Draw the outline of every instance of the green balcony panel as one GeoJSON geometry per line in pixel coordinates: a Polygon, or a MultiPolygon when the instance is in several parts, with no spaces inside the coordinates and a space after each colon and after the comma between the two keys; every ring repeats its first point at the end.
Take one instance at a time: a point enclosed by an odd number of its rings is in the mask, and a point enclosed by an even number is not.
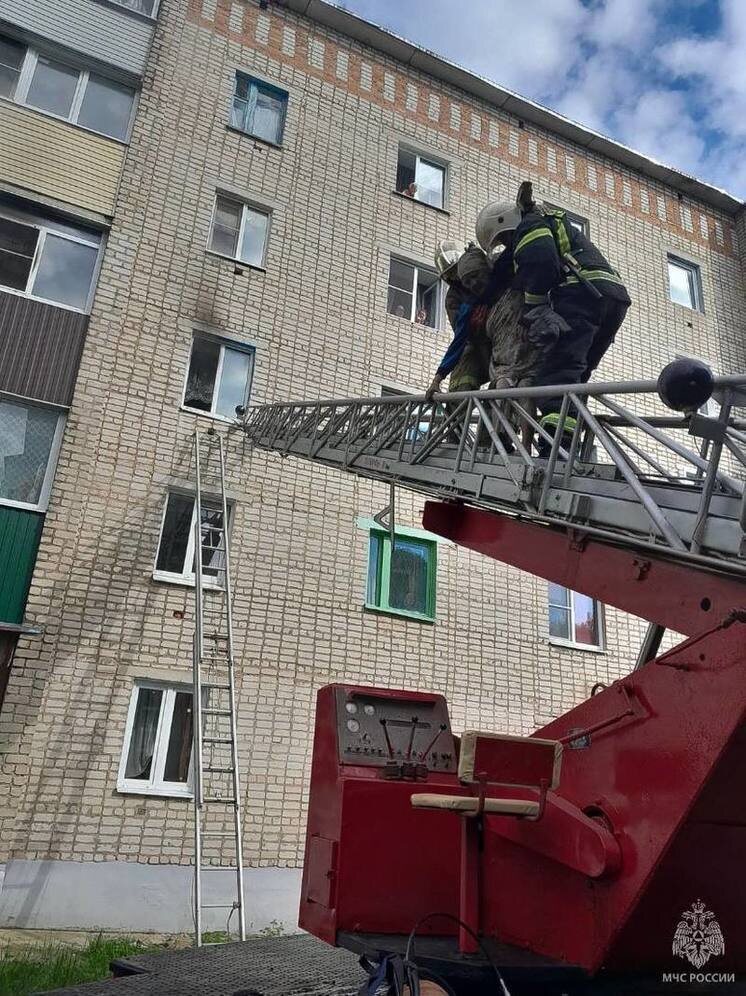
{"type": "Polygon", "coordinates": [[[34,567],[44,521],[43,514],[8,507],[0,506],[0,622],[21,624],[34,567]]]}

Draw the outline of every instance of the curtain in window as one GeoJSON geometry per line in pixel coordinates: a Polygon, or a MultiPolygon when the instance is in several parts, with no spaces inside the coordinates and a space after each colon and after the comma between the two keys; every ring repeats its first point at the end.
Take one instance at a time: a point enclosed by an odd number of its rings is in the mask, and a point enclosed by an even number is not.
{"type": "Polygon", "coordinates": [[[141,688],[139,690],[125,773],[125,777],[140,780],[150,780],[154,750],[163,693],[161,689],[141,688]]]}
{"type": "Polygon", "coordinates": [[[393,608],[425,614],[428,608],[428,546],[397,537],[391,556],[389,595],[389,606],[393,608]]]}
{"type": "Polygon", "coordinates": [[[0,402],[0,497],[13,501],[32,504],[37,504],[40,498],[58,419],[57,413],[48,410],[19,405],[8,402],[0,402]]]}

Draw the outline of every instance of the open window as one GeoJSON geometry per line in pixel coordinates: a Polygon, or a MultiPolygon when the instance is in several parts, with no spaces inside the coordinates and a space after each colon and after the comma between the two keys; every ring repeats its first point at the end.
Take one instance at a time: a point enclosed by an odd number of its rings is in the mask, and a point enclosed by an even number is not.
{"type": "Polygon", "coordinates": [[[193,696],[190,687],[156,682],[137,681],[133,689],[129,707],[117,787],[120,792],[153,795],[188,797],[192,795],[191,778],[193,696]]]}
{"type": "Polygon", "coordinates": [[[396,185],[397,192],[437,208],[445,208],[446,177],[446,166],[430,158],[404,147],[400,147],[398,153],[396,185]]]}
{"type": "Polygon", "coordinates": [[[193,340],[184,394],[183,404],[187,408],[216,417],[235,421],[237,407],[245,407],[249,401],[254,364],[254,347],[197,333],[193,340]]]}
{"type": "Polygon", "coordinates": [[[389,314],[432,328],[440,328],[441,293],[439,276],[435,270],[392,256],[390,260],[387,303],[387,310],[389,314]]]}
{"type": "MultiPolygon", "coordinates": [[[[153,578],[159,580],[191,585],[195,583],[195,543],[196,501],[193,495],[172,491],[167,497],[153,578]]],[[[225,535],[222,506],[218,501],[202,500],[200,530],[202,548],[203,582],[208,587],[223,587],[225,579],[225,535]]],[[[229,520],[232,514],[229,506],[229,520]]]]}
{"type": "Polygon", "coordinates": [[[231,196],[218,194],[215,203],[208,247],[211,251],[261,269],[264,265],[269,228],[270,212],[256,207],[231,196]]]}

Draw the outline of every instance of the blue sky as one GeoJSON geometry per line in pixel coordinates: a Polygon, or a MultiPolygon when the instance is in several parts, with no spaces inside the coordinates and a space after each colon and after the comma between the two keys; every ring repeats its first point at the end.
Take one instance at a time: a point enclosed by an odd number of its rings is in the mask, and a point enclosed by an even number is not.
{"type": "Polygon", "coordinates": [[[452,61],[651,156],[723,188],[740,197],[746,197],[746,0],[460,0],[346,0],[342,6],[452,61]]]}

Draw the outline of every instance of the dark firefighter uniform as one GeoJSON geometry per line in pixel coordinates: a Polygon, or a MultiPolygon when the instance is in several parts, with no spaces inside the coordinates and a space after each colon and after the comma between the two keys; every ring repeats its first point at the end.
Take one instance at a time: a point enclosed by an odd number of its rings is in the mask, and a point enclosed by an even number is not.
{"type": "MultiPolygon", "coordinates": [[[[534,381],[536,385],[584,383],[588,380],[613,341],[631,303],[629,295],[619,275],[589,238],[569,224],[564,211],[534,211],[525,215],[515,232],[512,245],[515,287],[523,292],[527,309],[549,304],[569,324],[569,330],[560,334],[553,346],[546,350],[534,381]],[[577,262],[580,276],[573,275],[562,258],[569,254],[577,262]],[[585,281],[601,293],[597,297],[588,288],[585,281]]],[[[541,401],[544,424],[551,425],[561,405],[561,398],[541,401]]]]}

